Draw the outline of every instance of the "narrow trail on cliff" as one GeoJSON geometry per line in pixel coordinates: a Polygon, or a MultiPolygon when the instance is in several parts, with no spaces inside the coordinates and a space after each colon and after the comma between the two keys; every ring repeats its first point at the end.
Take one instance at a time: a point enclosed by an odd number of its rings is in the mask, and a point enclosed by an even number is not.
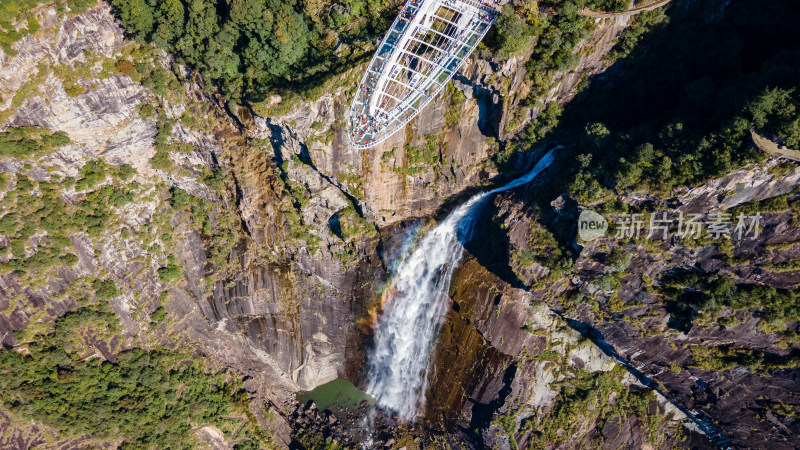
{"type": "Polygon", "coordinates": [[[477,194],[456,208],[441,222],[420,239],[415,249],[402,258],[393,271],[384,312],[376,325],[374,349],[368,354],[367,373],[367,392],[375,398],[379,406],[394,411],[404,420],[409,420],[418,415],[424,405],[431,353],[435,346],[436,337],[448,308],[447,298],[452,276],[464,253],[463,244],[472,240],[478,214],[491,196],[529,183],[553,162],[555,147],[545,154],[527,174],[493,190],[477,194]]]}

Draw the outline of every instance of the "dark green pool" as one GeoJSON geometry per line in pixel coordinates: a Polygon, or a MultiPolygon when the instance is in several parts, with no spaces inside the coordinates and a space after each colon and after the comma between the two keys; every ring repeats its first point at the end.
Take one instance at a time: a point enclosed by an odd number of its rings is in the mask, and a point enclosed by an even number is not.
{"type": "Polygon", "coordinates": [[[337,379],[317,387],[311,391],[301,392],[297,394],[297,401],[304,404],[310,400],[314,401],[319,410],[328,409],[333,405],[339,408],[350,408],[357,407],[362,401],[366,401],[370,405],[374,405],[375,401],[372,397],[357,388],[351,383],[345,379],[337,378],[337,379]]]}

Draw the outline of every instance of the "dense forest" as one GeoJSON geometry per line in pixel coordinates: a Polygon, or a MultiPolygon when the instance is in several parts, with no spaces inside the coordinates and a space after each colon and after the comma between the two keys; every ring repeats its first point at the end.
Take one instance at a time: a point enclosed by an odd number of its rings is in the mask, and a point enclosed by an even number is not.
{"type": "Polygon", "coordinates": [[[342,3],[331,4],[323,0],[310,0],[299,2],[295,0],[234,0],[220,1],[198,0],[111,0],[117,14],[131,36],[140,41],[153,42],[176,56],[179,61],[199,70],[207,79],[213,81],[228,98],[238,101],[261,101],[275,87],[300,89],[346,67],[364,57],[363,47],[387,28],[399,3],[382,0],[347,0],[342,3]]]}
{"type": "MultiPolygon", "coordinates": [[[[117,316],[111,309],[108,298],[117,294],[112,281],[94,283],[96,302],[84,297],[80,302],[81,306],[58,319],[50,331],[39,335],[27,347],[28,352],[0,351],[0,389],[6,394],[1,398],[3,408],[30,419],[39,420],[66,436],[90,435],[104,440],[118,442],[122,448],[192,448],[191,424],[215,423],[219,427],[226,415],[247,413],[247,395],[236,380],[223,373],[214,373],[205,368],[201,360],[170,351],[133,349],[120,352],[112,362],[87,355],[86,342],[109,339],[122,331],[117,316]]],[[[246,438],[236,448],[261,448],[267,435],[256,426],[249,424],[242,433],[246,438]]],[[[164,309],[160,308],[150,316],[153,323],[164,323],[164,309]]]]}
{"type": "MultiPolygon", "coordinates": [[[[140,41],[152,42],[176,56],[178,61],[197,69],[209,80],[214,82],[226,97],[235,101],[261,102],[271,92],[279,89],[301,91],[368,58],[377,39],[385,33],[403,2],[384,0],[345,0],[338,2],[323,0],[227,0],[221,1],[199,0],[111,0],[116,13],[131,36],[140,41]]],[[[556,11],[570,22],[578,22],[576,12],[584,8],[599,10],[624,10],[629,2],[622,0],[576,0],[572,1],[527,1],[513,8],[506,8],[489,43],[501,55],[509,56],[529,45],[530,37],[551,24],[563,29],[565,20],[550,20],[543,11],[556,11]]],[[[573,42],[569,40],[562,45],[555,43],[570,52],[573,42]]]]}

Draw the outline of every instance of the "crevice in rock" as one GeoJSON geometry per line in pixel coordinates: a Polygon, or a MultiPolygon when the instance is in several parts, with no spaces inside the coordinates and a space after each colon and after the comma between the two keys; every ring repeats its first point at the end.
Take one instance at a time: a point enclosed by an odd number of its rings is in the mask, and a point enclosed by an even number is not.
{"type": "MultiPolygon", "coordinates": [[[[490,424],[493,417],[497,411],[505,405],[505,401],[512,391],[512,383],[516,375],[517,369],[517,364],[513,363],[503,372],[503,386],[498,393],[497,398],[486,404],[474,403],[472,409],[472,416],[469,428],[471,430],[479,430],[487,428],[490,424]]],[[[482,445],[482,440],[479,436],[479,438],[482,445]]]]}
{"type": "Polygon", "coordinates": [[[731,441],[715,427],[708,417],[699,411],[691,411],[683,406],[667,392],[660,389],[657,382],[643,373],[630,362],[619,354],[613,346],[604,340],[602,333],[588,323],[568,318],[553,310],[552,311],[567,322],[570,327],[577,331],[583,336],[591,340],[603,353],[612,358],[638,380],[643,385],[659,394],[687,416],[711,441],[716,446],[722,448],[731,448],[731,441]]]}
{"type": "Polygon", "coordinates": [[[279,149],[284,146],[287,140],[283,133],[289,132],[289,138],[294,139],[298,144],[300,148],[300,154],[298,155],[302,162],[307,165],[325,181],[330,185],[333,186],[341,192],[353,206],[357,213],[363,218],[365,217],[363,211],[361,201],[356,197],[343,188],[326,174],[320,171],[313,162],[310,156],[309,150],[306,144],[291,133],[288,127],[284,127],[275,124],[267,117],[266,123],[272,133],[273,139],[271,139],[272,144],[275,151],[275,161],[280,166],[284,161],[279,149]]]}

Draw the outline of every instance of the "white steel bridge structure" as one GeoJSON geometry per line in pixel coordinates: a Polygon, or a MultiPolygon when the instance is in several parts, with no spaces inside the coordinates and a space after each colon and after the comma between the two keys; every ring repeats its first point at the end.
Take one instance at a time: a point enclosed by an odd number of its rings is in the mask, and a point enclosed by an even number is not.
{"type": "Polygon", "coordinates": [[[421,111],[451,79],[484,36],[499,14],[498,3],[494,4],[476,0],[409,0],[405,4],[377,49],[359,86],[351,107],[351,111],[347,129],[351,144],[358,149],[366,149],[379,144],[401,129],[421,111]]]}

